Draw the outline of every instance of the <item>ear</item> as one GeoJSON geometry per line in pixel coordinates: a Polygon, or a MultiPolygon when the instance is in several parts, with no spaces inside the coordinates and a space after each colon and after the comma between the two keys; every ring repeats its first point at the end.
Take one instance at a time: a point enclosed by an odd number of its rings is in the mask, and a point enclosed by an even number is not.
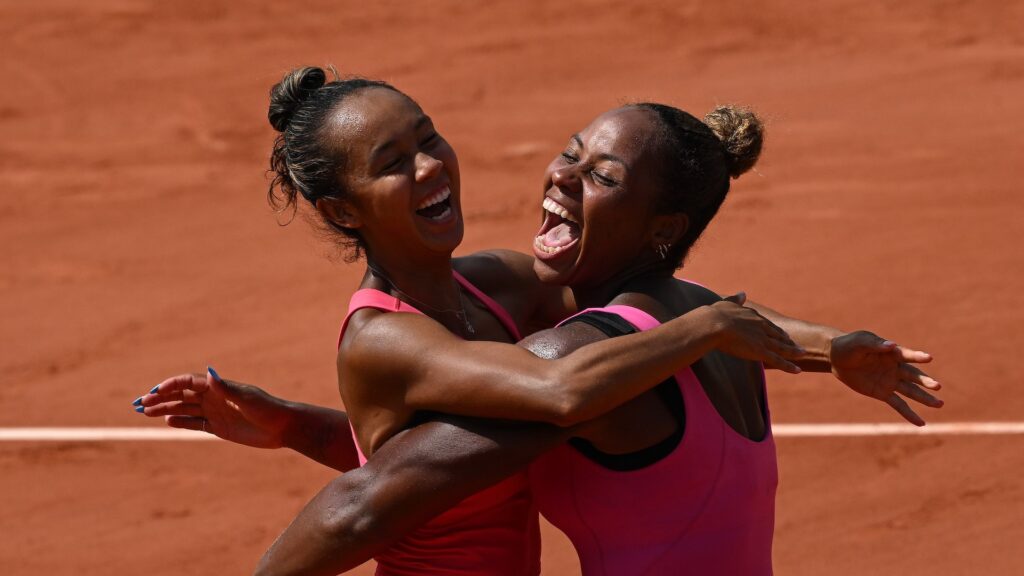
{"type": "Polygon", "coordinates": [[[689,221],[687,216],[682,213],[675,213],[673,214],[657,215],[652,219],[651,234],[651,245],[656,248],[659,245],[668,245],[673,246],[677,244],[689,228],[689,221]]]}
{"type": "Polygon", "coordinates": [[[317,210],[326,220],[344,228],[357,229],[362,226],[361,220],[355,212],[352,205],[347,201],[328,198],[320,198],[316,200],[315,206],[317,210]]]}

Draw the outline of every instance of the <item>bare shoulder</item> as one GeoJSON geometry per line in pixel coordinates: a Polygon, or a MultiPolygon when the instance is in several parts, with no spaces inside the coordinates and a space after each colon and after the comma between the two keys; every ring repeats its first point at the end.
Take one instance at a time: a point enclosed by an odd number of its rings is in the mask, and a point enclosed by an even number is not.
{"type": "Polygon", "coordinates": [[[423,315],[400,312],[384,312],[372,309],[364,309],[356,312],[351,316],[338,350],[337,361],[339,373],[356,374],[381,377],[408,368],[410,364],[427,352],[430,345],[441,345],[457,338],[436,322],[423,315]]]}
{"type": "Polygon", "coordinates": [[[479,252],[453,260],[454,268],[478,288],[496,300],[512,314],[523,333],[530,334],[540,329],[549,327],[571,314],[575,309],[570,292],[565,287],[541,283],[534,272],[532,256],[510,250],[497,249],[479,252]]]}
{"type": "Polygon", "coordinates": [[[580,322],[574,322],[564,326],[539,331],[523,339],[517,344],[540,358],[549,359],[556,359],[561,358],[584,346],[608,338],[605,334],[593,326],[580,322]]]}
{"type": "Polygon", "coordinates": [[[532,257],[516,251],[499,249],[476,252],[472,254],[453,259],[453,267],[471,282],[486,293],[491,294],[512,288],[517,289],[527,288],[532,285],[540,283],[533,271],[533,261],[532,257]]]}

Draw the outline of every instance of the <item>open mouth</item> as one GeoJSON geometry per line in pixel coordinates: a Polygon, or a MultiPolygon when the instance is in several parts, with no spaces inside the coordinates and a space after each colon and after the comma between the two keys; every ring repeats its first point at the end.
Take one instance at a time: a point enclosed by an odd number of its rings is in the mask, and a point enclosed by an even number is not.
{"type": "Polygon", "coordinates": [[[561,254],[577,244],[581,235],[581,227],[578,220],[563,206],[551,198],[545,198],[542,205],[545,212],[545,218],[535,238],[534,243],[535,252],[539,255],[550,256],[561,254]]]}
{"type": "Polygon", "coordinates": [[[445,187],[426,198],[417,208],[416,213],[421,216],[430,220],[438,221],[443,220],[452,214],[451,203],[451,192],[449,186],[445,187]]]}

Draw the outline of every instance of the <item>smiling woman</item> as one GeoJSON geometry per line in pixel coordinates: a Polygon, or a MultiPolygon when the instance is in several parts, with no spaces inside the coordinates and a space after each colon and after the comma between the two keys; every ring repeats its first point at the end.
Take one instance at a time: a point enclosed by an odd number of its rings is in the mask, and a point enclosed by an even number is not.
{"type": "MultiPolygon", "coordinates": [[[[664,257],[684,243],[692,213],[660,210],[661,182],[652,177],[662,157],[636,142],[655,124],[650,112],[635,107],[610,112],[573,138],[569,149],[549,167],[537,259],[501,250],[451,258],[463,235],[458,158],[421,108],[409,97],[385,83],[357,78],[328,81],[322,69],[302,68],[291,73],[272,90],[270,121],[279,132],[270,166],[276,172],[270,200],[281,209],[306,198],[329,229],[366,262],[366,272],[340,331],[337,361],[338,383],[348,414],[280,401],[257,389],[221,380],[214,374],[171,378],[137,401],[148,416],[167,416],[171,426],[201,429],[238,442],[264,447],[289,446],[343,471],[357,458],[366,474],[346,474],[343,498],[362,506],[353,518],[332,498],[314,500],[264,558],[263,574],[333,574],[376,553],[379,574],[538,574],[537,519],[522,466],[533,457],[572,435],[589,442],[594,450],[619,454],[682,438],[677,403],[662,404],[666,379],[711,356],[711,374],[724,390],[738,373],[744,386],[738,397],[723,399],[723,420],[744,436],[759,437],[767,429],[760,366],[800,372],[790,359],[828,368],[837,331],[782,318],[811,350],[800,349],[781,329],[736,298],[729,300],[671,278],[675,265],[664,257]],[[511,344],[531,332],[551,326],[575,312],[574,298],[582,304],[635,306],[647,320],[633,322],[643,330],[613,338],[589,317],[525,341],[530,350],[511,344]],[[467,434],[469,423],[450,428],[449,415],[528,422],[507,435],[467,434]],[[382,500],[415,491],[424,496],[385,519],[372,515],[382,500]],[[481,447],[501,461],[460,469],[459,460],[481,447]],[[647,423],[621,435],[614,423],[626,417],[647,423]],[[337,429],[350,425],[355,445],[337,429]],[[409,444],[390,442],[400,436],[416,440],[409,444]]],[[[894,347],[874,337],[863,347],[897,373],[906,364],[894,347]]],[[[660,152],[672,143],[655,139],[660,152]]]]}

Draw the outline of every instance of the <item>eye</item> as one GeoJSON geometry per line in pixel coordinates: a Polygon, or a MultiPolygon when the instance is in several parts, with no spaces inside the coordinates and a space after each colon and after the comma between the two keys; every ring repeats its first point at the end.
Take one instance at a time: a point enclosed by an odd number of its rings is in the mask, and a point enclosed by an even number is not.
{"type": "Polygon", "coordinates": [[[595,181],[601,185],[610,187],[618,184],[618,182],[611,178],[596,171],[592,171],[591,173],[595,181]]]}
{"type": "Polygon", "coordinates": [[[440,135],[436,132],[431,132],[426,138],[421,141],[420,145],[423,147],[429,147],[434,145],[440,141],[440,135]]]}
{"type": "Polygon", "coordinates": [[[561,158],[566,162],[570,164],[576,164],[579,160],[578,156],[574,155],[576,154],[570,150],[566,150],[561,153],[561,158]]]}
{"type": "Polygon", "coordinates": [[[403,156],[398,156],[393,159],[388,161],[381,169],[380,173],[386,173],[391,172],[397,169],[401,166],[403,160],[403,156]]]}

